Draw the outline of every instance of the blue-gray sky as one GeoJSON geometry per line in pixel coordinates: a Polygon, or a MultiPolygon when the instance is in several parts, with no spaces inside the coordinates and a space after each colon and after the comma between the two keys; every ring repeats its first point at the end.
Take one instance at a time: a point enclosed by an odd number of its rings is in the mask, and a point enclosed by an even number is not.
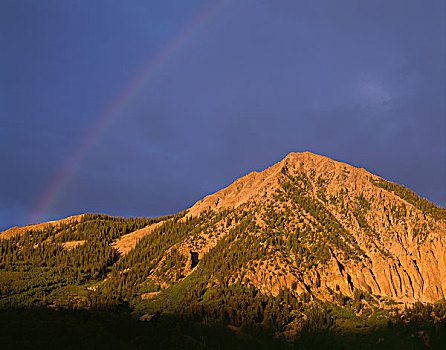
{"type": "Polygon", "coordinates": [[[308,150],[364,168],[387,179],[403,184],[437,204],[446,205],[446,86],[445,2],[441,0],[329,1],[262,0],[218,1],[215,12],[206,18],[201,15],[214,1],[133,0],[117,1],[1,0],[0,5],[0,229],[87,212],[98,212],[126,216],[155,216],[182,211],[204,196],[230,184],[235,179],[253,170],[261,170],[278,161],[290,152],[308,150]],[[172,42],[179,43],[134,93],[89,146],[49,206],[38,218],[30,218],[51,184],[77,151],[106,108],[122,95],[129,83],[172,42]],[[196,26],[190,33],[186,28],[191,24],[196,26]]]}

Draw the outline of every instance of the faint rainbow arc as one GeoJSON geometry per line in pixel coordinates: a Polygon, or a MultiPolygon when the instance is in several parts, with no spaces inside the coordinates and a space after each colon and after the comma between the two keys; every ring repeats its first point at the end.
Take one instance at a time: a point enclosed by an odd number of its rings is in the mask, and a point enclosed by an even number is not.
{"type": "Polygon", "coordinates": [[[218,0],[205,7],[197,15],[187,22],[173,39],[154,57],[152,57],[139,73],[128,83],[126,87],[111,104],[107,107],[87,133],[85,137],[80,143],[71,156],[61,167],[43,193],[42,197],[38,200],[37,204],[33,209],[30,221],[34,222],[40,219],[56,200],[58,196],[70,179],[80,162],[94,142],[98,139],[106,127],[119,112],[124,108],[127,103],[152,75],[156,73],[169,58],[196,32],[212,17],[219,11],[228,0],[218,0]]]}

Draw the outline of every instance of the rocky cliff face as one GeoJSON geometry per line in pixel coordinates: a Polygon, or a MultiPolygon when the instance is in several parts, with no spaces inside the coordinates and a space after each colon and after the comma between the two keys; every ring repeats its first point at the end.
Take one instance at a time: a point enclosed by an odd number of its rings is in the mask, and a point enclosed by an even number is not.
{"type": "MultiPolygon", "coordinates": [[[[301,292],[309,291],[321,298],[330,299],[330,289],[351,296],[356,288],[381,296],[404,302],[424,301],[429,302],[446,297],[446,211],[421,199],[407,189],[384,180],[364,170],[321,156],[306,152],[290,154],[280,162],[261,172],[253,172],[239,179],[228,187],[197,202],[189,211],[188,216],[197,216],[206,211],[233,210],[237,208],[255,212],[257,224],[264,230],[270,230],[275,237],[289,242],[288,237],[304,236],[299,242],[303,249],[309,249],[308,257],[289,254],[281,249],[270,254],[268,261],[252,262],[253,272],[249,267],[235,279],[239,282],[253,284],[268,293],[277,294],[281,288],[296,289],[301,292]],[[315,255],[313,250],[321,250],[321,245],[325,246],[325,252],[315,255]],[[271,220],[271,213],[279,218],[279,225],[276,219],[271,220]]],[[[210,250],[225,233],[225,229],[219,229],[211,240],[204,236],[200,249],[202,254],[210,250]]]]}

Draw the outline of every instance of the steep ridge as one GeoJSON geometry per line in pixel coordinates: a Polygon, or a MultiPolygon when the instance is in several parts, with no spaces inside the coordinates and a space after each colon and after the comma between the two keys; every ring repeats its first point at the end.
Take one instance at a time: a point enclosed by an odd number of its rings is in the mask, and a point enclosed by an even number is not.
{"type": "Polygon", "coordinates": [[[8,238],[25,233],[26,231],[39,230],[41,231],[45,229],[50,226],[59,226],[65,224],[69,224],[75,222],[79,222],[85,214],[81,214],[79,215],[70,216],[63,219],[52,221],[21,227],[13,227],[7,230],[0,233],[0,239],[4,238],[8,238]]]}

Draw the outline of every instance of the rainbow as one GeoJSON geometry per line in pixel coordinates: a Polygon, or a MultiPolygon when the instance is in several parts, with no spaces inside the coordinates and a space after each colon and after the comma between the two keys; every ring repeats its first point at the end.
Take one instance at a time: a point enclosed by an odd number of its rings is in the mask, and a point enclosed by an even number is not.
{"type": "Polygon", "coordinates": [[[201,10],[179,30],[176,36],[161,50],[153,57],[148,60],[148,62],[138,74],[126,84],[125,88],[121,92],[105,109],[99,116],[71,156],[61,167],[56,173],[33,209],[31,217],[28,221],[35,222],[43,219],[47,211],[54,203],[72,177],[75,171],[88,151],[94,143],[101,135],[112,120],[118,116],[131,99],[146,82],[163,67],[164,64],[207,22],[230,0],[218,0],[212,2],[201,10]]]}

